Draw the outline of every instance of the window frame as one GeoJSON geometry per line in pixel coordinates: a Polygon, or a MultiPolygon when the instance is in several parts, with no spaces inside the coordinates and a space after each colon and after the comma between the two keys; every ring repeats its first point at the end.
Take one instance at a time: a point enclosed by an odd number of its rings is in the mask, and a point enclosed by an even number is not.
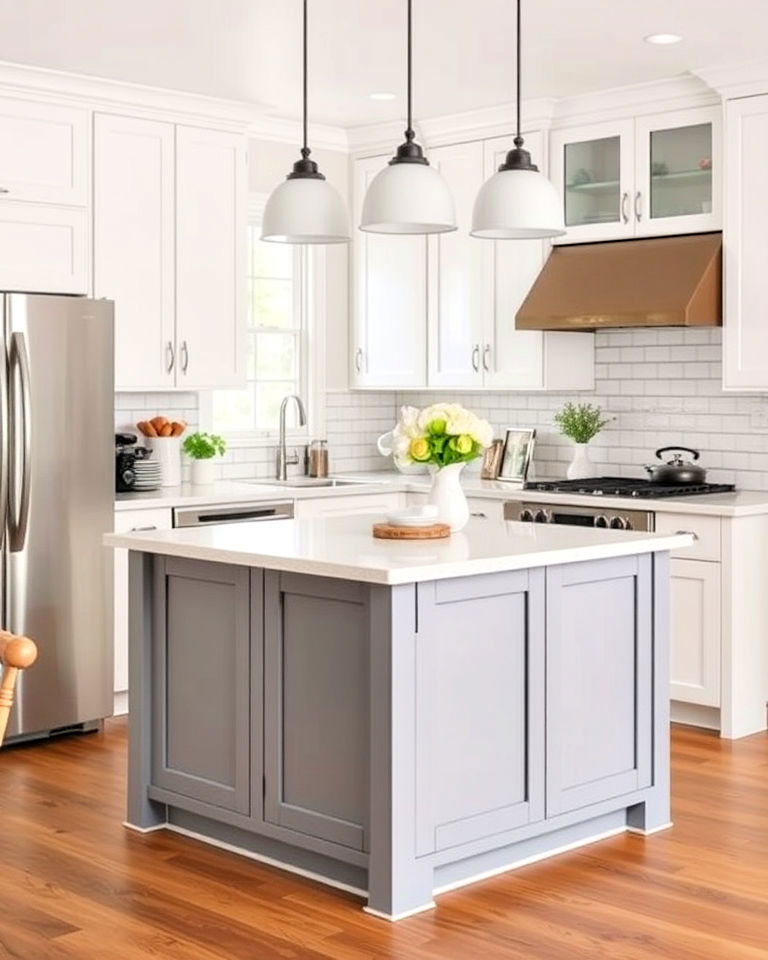
{"type": "MultiPolygon", "coordinates": [[[[304,445],[315,437],[323,437],[325,429],[325,312],[326,298],[325,279],[326,273],[325,250],[321,245],[294,245],[294,301],[300,324],[300,394],[307,411],[307,424],[303,427],[290,427],[285,431],[288,445],[304,445]]],[[[229,449],[276,446],[279,430],[254,430],[222,433],[229,449]]],[[[214,431],[213,416],[213,390],[199,393],[199,421],[201,430],[214,431]]],[[[246,226],[260,225],[268,195],[263,193],[249,193],[246,226]]],[[[245,327],[248,321],[244,315],[241,321],[245,327]]]]}

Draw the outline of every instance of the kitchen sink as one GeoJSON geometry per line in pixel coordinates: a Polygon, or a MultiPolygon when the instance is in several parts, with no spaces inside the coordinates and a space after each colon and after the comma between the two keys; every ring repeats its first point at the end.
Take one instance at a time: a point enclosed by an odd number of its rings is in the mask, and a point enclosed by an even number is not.
{"type": "Polygon", "coordinates": [[[239,481],[259,486],[275,486],[292,489],[311,488],[328,488],[352,486],[362,486],[380,483],[376,480],[347,479],[302,477],[293,477],[286,480],[245,480],[239,481]]]}

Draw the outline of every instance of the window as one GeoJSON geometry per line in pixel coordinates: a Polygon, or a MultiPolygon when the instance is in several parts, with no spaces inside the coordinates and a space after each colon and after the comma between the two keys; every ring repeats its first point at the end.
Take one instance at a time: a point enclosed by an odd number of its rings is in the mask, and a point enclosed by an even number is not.
{"type": "MultiPolygon", "coordinates": [[[[310,259],[313,255],[305,247],[260,241],[260,221],[254,218],[248,225],[246,361],[247,386],[242,389],[212,391],[208,398],[201,397],[201,418],[213,431],[224,435],[231,441],[247,443],[269,438],[277,432],[281,400],[288,394],[298,394],[303,398],[311,423],[315,412],[310,392],[317,377],[310,376],[310,328],[317,325],[310,323],[310,259]]],[[[307,434],[306,427],[293,432],[297,438],[307,434]]]]}

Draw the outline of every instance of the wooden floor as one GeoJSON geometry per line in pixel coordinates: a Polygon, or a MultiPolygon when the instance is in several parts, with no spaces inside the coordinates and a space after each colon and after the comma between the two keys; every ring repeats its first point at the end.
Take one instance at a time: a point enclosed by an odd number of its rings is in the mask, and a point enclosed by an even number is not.
{"type": "Polygon", "coordinates": [[[440,897],[435,911],[393,925],[362,913],[356,898],[168,832],[142,836],[122,829],[125,752],[125,722],[112,720],[104,733],[0,750],[0,956],[5,960],[215,960],[303,960],[311,958],[418,960],[500,958],[507,960],[578,960],[582,958],[698,960],[768,959],[768,734],[728,743],[702,731],[677,727],[673,739],[674,828],[649,838],[623,835],[440,897]]]}

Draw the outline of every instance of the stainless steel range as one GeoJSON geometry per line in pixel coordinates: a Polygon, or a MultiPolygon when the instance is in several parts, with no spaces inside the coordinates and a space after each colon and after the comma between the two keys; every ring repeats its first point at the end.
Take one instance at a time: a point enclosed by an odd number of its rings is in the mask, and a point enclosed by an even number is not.
{"type": "Polygon", "coordinates": [[[539,492],[547,492],[596,498],[596,505],[566,504],[555,500],[547,502],[522,499],[507,501],[504,508],[504,519],[527,522],[565,524],[625,530],[649,531],[654,529],[654,513],[648,510],[607,507],[599,503],[600,497],[623,498],[638,500],[713,494],[732,491],[735,486],[727,484],[697,484],[666,486],[639,479],[601,477],[578,480],[548,481],[535,481],[527,483],[524,489],[539,492]]]}

